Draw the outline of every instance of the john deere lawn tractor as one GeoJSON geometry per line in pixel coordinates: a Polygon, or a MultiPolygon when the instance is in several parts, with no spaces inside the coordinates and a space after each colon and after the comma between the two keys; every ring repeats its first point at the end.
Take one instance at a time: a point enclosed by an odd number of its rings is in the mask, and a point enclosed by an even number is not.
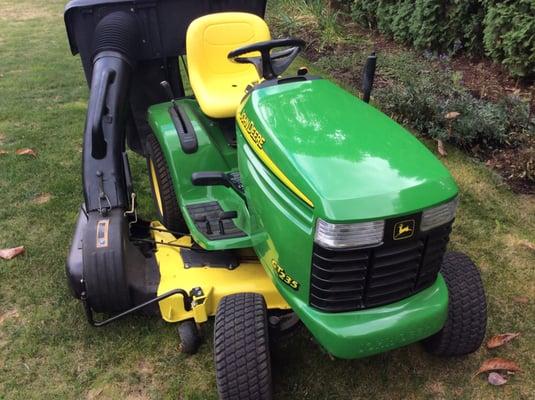
{"type": "Polygon", "coordinates": [[[366,61],[363,101],[333,83],[291,65],[306,43],[296,38],[273,39],[263,18],[266,0],[73,0],[66,7],[65,18],[71,51],[80,54],[90,90],[82,158],[84,195],[67,264],[68,281],[75,296],[82,301],[89,322],[97,328],[136,312],[156,315],[178,326],[182,351],[193,354],[202,342],[200,327],[213,316],[216,376],[219,393],[222,399],[267,399],[272,397],[269,340],[302,322],[327,353],[339,358],[360,358],[420,341],[428,351],[443,356],[468,354],[479,348],[486,330],[486,301],[480,275],[474,263],[463,253],[445,252],[459,200],[457,186],[444,166],[416,138],[368,103],[375,64],[374,54],[366,61]],[[145,158],[158,220],[146,221],[138,217],[135,193],[129,167],[127,147],[145,158]],[[185,96],[185,77],[194,95],[185,96]]]}

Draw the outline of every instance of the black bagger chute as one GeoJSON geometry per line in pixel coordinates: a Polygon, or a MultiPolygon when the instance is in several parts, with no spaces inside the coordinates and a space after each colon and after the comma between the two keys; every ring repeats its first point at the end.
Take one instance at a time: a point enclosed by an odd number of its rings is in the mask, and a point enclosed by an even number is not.
{"type": "Polygon", "coordinates": [[[93,311],[112,313],[122,312],[147,301],[154,302],[159,279],[159,273],[152,254],[133,242],[139,238],[140,225],[134,212],[133,188],[125,146],[144,156],[146,139],[150,132],[146,117],[148,106],[169,100],[159,83],[168,80],[176,98],[185,95],[178,58],[185,53],[186,32],[189,25],[196,18],[207,14],[228,11],[239,11],[264,16],[266,0],[137,0],[130,1],[110,0],[73,0],[66,5],[64,17],[72,54],[80,54],[86,79],[90,88],[87,116],[84,131],[83,159],[82,164],[84,201],[78,219],[66,267],[68,280],[74,296],[83,300],[90,319],[93,311]]]}
{"type": "Polygon", "coordinates": [[[138,64],[134,71],[129,98],[130,111],[127,120],[127,131],[129,146],[138,153],[144,154],[145,138],[149,131],[145,116],[147,106],[168,100],[158,83],[167,79],[177,97],[184,94],[177,56],[185,55],[185,45],[186,31],[190,23],[196,18],[207,14],[226,11],[235,11],[250,12],[264,18],[266,0],[140,0],[134,1],[104,0],[73,0],[65,7],[65,21],[70,47],[73,54],[80,54],[87,81],[90,85],[93,65],[95,29],[102,18],[111,13],[122,11],[132,14],[137,22],[139,31],[137,52],[135,58],[138,64]]]}

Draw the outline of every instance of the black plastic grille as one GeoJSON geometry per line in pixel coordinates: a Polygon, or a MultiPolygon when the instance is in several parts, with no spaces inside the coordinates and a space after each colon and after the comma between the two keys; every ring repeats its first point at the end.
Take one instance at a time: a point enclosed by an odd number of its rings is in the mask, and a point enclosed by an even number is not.
{"type": "Polygon", "coordinates": [[[390,241],[379,247],[368,249],[344,250],[335,250],[327,249],[315,244],[313,249],[310,295],[310,305],[320,310],[328,312],[337,312],[352,311],[392,303],[407,297],[432,285],[435,281],[448,243],[452,222],[408,240],[390,241]]]}

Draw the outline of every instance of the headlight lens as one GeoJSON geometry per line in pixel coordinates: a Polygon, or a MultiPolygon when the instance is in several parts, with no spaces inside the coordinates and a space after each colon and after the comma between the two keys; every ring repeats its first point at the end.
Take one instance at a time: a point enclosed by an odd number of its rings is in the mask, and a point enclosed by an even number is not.
{"type": "Polygon", "coordinates": [[[318,219],[316,227],[315,242],[325,247],[334,249],[343,248],[369,247],[381,245],[383,241],[384,227],[385,222],[382,220],[359,223],[347,224],[334,224],[318,219]]]}
{"type": "Polygon", "coordinates": [[[454,219],[456,213],[456,209],[459,202],[459,198],[457,197],[449,202],[423,211],[422,216],[421,227],[419,228],[423,231],[426,231],[449,222],[454,219]]]}

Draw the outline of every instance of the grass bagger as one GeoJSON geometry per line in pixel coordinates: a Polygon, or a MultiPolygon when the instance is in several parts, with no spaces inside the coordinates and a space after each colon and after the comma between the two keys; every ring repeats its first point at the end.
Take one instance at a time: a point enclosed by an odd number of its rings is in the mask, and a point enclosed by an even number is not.
{"type": "Polygon", "coordinates": [[[365,62],[363,101],[303,67],[291,72],[293,62],[306,43],[294,38],[272,39],[264,19],[265,0],[151,0],[73,0],[66,6],[65,20],[72,53],[80,55],[90,90],[82,156],[84,201],[81,207],[67,263],[67,277],[74,296],[82,301],[89,323],[99,327],[136,312],[159,315],[167,322],[177,323],[182,352],[195,353],[201,343],[200,326],[213,316],[216,381],[222,399],[271,399],[270,337],[280,337],[301,322],[327,352],[337,358],[360,358],[420,341],[429,352],[444,356],[468,354],[479,348],[486,331],[486,302],[479,270],[465,254],[446,251],[458,203],[458,188],[447,170],[422,143],[398,124],[368,104],[375,68],[375,54],[365,62]],[[139,218],[126,147],[145,158],[158,220],[148,221],[139,218]],[[185,95],[188,81],[194,95],[185,95]]]}

